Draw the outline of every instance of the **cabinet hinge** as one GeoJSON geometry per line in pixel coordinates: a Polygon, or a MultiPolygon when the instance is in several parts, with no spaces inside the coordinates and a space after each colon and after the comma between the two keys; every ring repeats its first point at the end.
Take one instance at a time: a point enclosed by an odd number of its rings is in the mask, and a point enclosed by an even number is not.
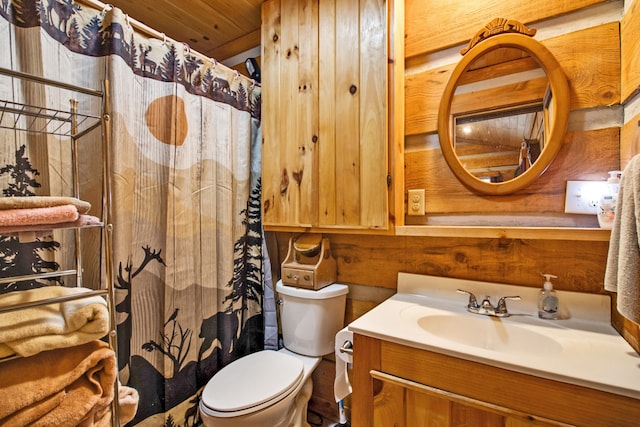
{"type": "Polygon", "coordinates": [[[391,174],[388,174],[387,177],[387,186],[390,187],[392,183],[392,179],[391,174]]]}

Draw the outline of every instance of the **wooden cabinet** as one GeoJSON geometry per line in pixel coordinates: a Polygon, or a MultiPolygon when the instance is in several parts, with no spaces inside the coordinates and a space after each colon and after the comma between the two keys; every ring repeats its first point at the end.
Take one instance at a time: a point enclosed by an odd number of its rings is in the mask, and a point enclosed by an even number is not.
{"type": "Polygon", "coordinates": [[[548,426],[569,426],[573,425],[535,417],[525,413],[474,399],[380,372],[373,369],[370,373],[373,380],[373,387],[376,391],[373,400],[373,426],[444,426],[503,427],[548,426]]]}
{"type": "Polygon", "coordinates": [[[366,337],[356,334],[354,338],[353,393],[352,426],[357,427],[367,426],[510,427],[541,426],[634,426],[640,418],[640,401],[632,398],[506,370],[441,354],[366,337]]]}
{"type": "Polygon", "coordinates": [[[262,4],[262,159],[263,223],[268,230],[284,227],[366,229],[385,229],[389,227],[390,161],[388,146],[388,71],[393,70],[389,44],[389,12],[394,2],[379,0],[269,0],[262,4]]]}

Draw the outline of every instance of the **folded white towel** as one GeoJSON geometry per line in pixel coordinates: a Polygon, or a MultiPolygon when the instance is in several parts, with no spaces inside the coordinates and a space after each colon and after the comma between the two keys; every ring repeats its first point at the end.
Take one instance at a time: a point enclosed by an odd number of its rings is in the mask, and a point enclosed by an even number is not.
{"type": "Polygon", "coordinates": [[[605,289],[617,293],[617,308],[620,314],[636,323],[640,323],[640,184],[640,155],[636,155],[626,166],[622,175],[618,197],[614,222],[611,234],[604,284],[605,289]]]}
{"type": "MultiPolygon", "coordinates": [[[[109,331],[109,316],[105,299],[99,296],[91,297],[8,312],[0,313],[0,358],[12,356],[17,354],[24,357],[33,355],[43,351],[58,348],[65,348],[82,344],[104,337],[109,331]]],[[[86,293],[91,290],[84,288],[69,288],[61,286],[49,286],[23,291],[15,291],[0,295],[0,307],[5,307],[20,303],[40,301],[46,298],[86,293]]]]}

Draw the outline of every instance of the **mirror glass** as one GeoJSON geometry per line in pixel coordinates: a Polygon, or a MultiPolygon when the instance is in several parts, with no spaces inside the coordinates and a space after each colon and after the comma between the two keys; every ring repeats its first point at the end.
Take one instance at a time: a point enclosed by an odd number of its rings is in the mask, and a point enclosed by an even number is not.
{"type": "Polygon", "coordinates": [[[504,182],[515,178],[521,175],[535,163],[544,147],[543,111],[541,106],[502,112],[498,115],[478,115],[457,117],[455,122],[454,149],[458,158],[467,171],[479,179],[489,182],[504,182]]]}
{"type": "Polygon", "coordinates": [[[516,33],[508,33],[490,37],[471,47],[453,71],[442,98],[438,120],[438,132],[443,153],[451,169],[462,182],[472,189],[485,194],[508,194],[525,186],[544,172],[559,150],[568,120],[568,84],[560,66],[546,48],[529,36],[516,33]]]}

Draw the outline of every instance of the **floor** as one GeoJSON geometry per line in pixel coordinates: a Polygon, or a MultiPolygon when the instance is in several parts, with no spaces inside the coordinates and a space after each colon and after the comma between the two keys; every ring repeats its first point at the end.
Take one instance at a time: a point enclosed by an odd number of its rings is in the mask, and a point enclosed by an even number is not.
{"type": "Polygon", "coordinates": [[[318,414],[312,411],[307,411],[307,421],[311,427],[348,427],[349,425],[348,423],[344,424],[340,424],[334,420],[329,420],[324,418],[318,414]]]}

